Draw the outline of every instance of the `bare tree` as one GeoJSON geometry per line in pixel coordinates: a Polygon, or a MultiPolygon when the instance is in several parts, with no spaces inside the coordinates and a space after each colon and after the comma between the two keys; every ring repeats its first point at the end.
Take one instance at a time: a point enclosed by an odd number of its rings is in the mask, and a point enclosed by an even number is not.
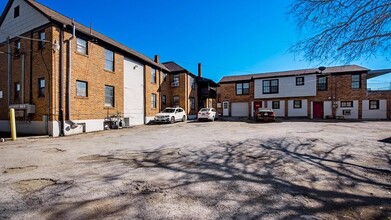
{"type": "Polygon", "coordinates": [[[294,18],[300,35],[299,41],[289,49],[296,54],[303,55],[306,60],[312,62],[316,61],[329,62],[342,62],[347,63],[360,58],[368,59],[377,55],[385,56],[386,58],[390,58],[391,34],[391,0],[294,0],[288,11],[288,15],[294,18]]]}

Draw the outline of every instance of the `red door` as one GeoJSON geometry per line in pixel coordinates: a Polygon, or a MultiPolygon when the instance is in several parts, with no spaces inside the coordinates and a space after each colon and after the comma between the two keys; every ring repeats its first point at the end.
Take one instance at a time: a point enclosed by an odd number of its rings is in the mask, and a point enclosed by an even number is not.
{"type": "Polygon", "coordinates": [[[313,118],[318,119],[323,119],[323,102],[314,102],[313,105],[313,118]]]}
{"type": "Polygon", "coordinates": [[[254,111],[257,112],[258,112],[258,109],[261,108],[262,108],[262,102],[254,102],[254,111]]]}

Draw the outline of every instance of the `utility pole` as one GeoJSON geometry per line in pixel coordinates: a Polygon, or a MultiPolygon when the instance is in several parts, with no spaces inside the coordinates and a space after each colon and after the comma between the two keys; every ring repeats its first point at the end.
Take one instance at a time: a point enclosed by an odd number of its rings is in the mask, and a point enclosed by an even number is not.
{"type": "Polygon", "coordinates": [[[10,42],[10,38],[8,35],[7,40],[7,58],[8,56],[7,67],[8,83],[7,90],[8,88],[7,95],[8,106],[10,106],[10,94],[11,88],[10,90],[11,84],[11,53],[10,42]]]}

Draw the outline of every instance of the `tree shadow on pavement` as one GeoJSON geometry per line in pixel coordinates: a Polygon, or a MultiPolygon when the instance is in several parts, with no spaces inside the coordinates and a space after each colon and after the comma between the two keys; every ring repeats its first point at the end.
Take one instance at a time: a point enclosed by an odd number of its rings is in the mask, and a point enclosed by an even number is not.
{"type": "MultiPolygon", "coordinates": [[[[200,150],[162,149],[151,152],[126,152],[114,155],[95,157],[82,161],[88,166],[95,166],[108,169],[103,178],[93,179],[94,185],[121,184],[106,196],[95,199],[87,199],[89,191],[79,195],[79,202],[71,203],[59,199],[43,209],[42,213],[50,219],[62,219],[66,218],[85,219],[105,217],[154,218],[176,218],[180,219],[193,218],[200,219],[209,218],[233,218],[256,219],[268,218],[281,219],[299,219],[315,216],[320,218],[386,219],[391,216],[391,165],[385,162],[381,167],[373,165],[372,159],[378,155],[355,154],[351,152],[349,143],[339,144],[330,144],[317,139],[280,139],[251,139],[240,142],[219,142],[200,150]],[[149,177],[143,178],[135,173],[149,177]]],[[[388,155],[384,153],[384,161],[391,161],[388,155]]],[[[383,146],[381,150],[389,152],[391,148],[383,146]]]]}

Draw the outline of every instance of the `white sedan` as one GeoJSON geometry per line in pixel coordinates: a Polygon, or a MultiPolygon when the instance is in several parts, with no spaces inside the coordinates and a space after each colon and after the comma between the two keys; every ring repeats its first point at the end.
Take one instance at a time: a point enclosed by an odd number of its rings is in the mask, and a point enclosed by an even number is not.
{"type": "Polygon", "coordinates": [[[218,115],[215,109],[213,108],[202,108],[198,113],[198,121],[205,120],[209,120],[214,121],[218,116],[218,115]]]}
{"type": "Polygon", "coordinates": [[[154,121],[158,123],[174,123],[177,121],[182,121],[182,122],[186,121],[186,119],[187,117],[185,112],[184,109],[183,109],[179,107],[170,107],[166,108],[155,116],[154,121]]]}

